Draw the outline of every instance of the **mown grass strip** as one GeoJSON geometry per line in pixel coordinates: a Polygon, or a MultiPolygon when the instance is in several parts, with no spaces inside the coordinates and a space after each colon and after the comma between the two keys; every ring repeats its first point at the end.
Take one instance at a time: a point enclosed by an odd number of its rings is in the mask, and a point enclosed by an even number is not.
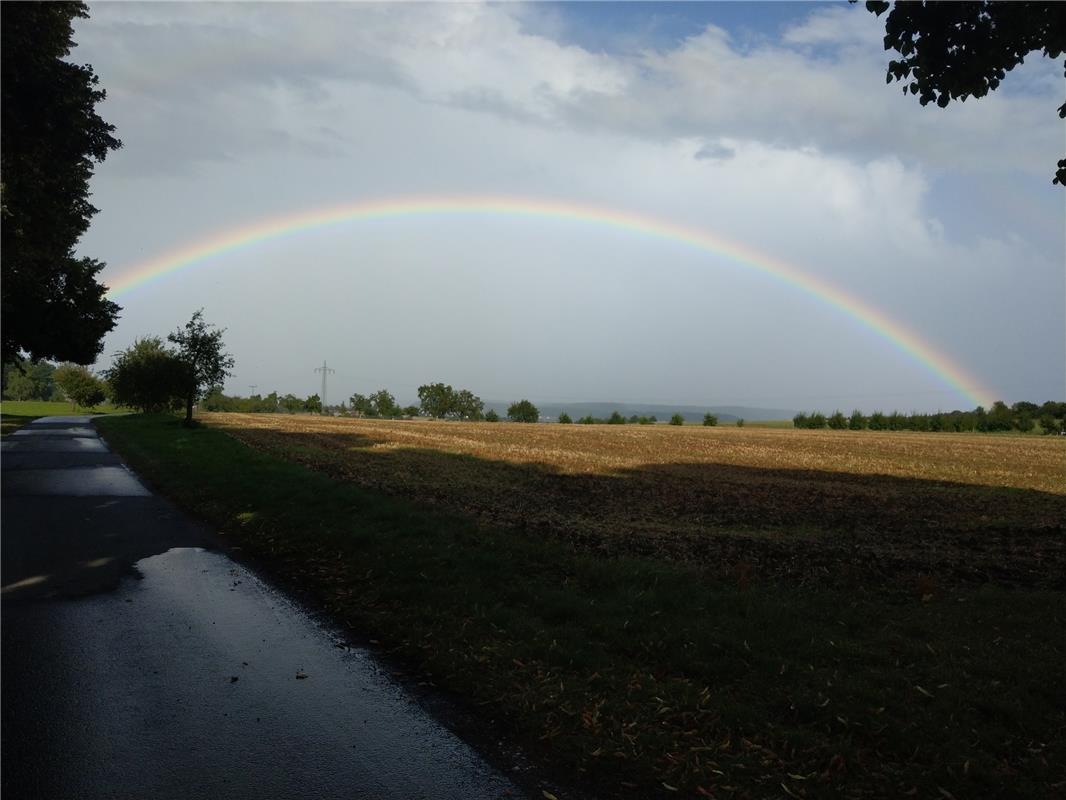
{"type": "Polygon", "coordinates": [[[378,639],[445,687],[459,691],[511,726],[540,756],[565,766],[608,796],[685,793],[720,797],[825,796],[897,797],[914,791],[919,796],[1051,796],[1066,778],[1066,690],[1060,674],[1066,647],[1066,602],[1058,592],[959,589],[924,600],[879,591],[722,583],[694,570],[649,560],[602,558],[375,494],[250,449],[215,429],[183,429],[174,418],[133,416],[97,420],[108,441],[157,486],[256,556],[284,580],[297,581],[340,621],[378,639]]]}

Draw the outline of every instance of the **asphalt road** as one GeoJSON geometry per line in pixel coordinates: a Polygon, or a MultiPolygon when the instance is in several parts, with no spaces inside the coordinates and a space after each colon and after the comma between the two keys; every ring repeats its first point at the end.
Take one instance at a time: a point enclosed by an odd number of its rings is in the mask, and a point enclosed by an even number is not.
{"type": "Polygon", "coordinates": [[[2,588],[2,791],[5,798],[384,798],[495,798],[524,796],[523,792],[416,704],[365,651],[349,648],[310,614],[225,554],[209,549],[210,534],[146,488],[97,435],[88,417],[52,417],[39,420],[2,441],[2,499],[0,529],[2,588]]]}

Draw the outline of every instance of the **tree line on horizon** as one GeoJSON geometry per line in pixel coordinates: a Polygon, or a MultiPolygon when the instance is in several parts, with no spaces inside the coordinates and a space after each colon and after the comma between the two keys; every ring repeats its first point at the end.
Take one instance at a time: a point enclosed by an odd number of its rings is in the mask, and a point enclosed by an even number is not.
{"type": "Polygon", "coordinates": [[[903,430],[929,432],[999,432],[1016,431],[1030,434],[1039,424],[1042,434],[1066,433],[1066,402],[1047,401],[1042,405],[1020,400],[1009,407],[1004,401],[995,401],[989,410],[979,405],[971,411],[954,410],[949,412],[903,414],[897,410],[887,414],[877,410],[868,416],[856,409],[848,417],[838,410],[829,415],[818,412],[801,412],[793,418],[794,428],[811,429],[897,431],[903,430]]]}

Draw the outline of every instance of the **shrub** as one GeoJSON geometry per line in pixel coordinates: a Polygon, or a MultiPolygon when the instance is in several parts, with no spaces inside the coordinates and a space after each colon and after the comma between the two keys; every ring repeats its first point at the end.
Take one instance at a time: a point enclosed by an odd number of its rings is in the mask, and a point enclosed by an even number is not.
{"type": "Polygon", "coordinates": [[[558,421],[561,424],[572,424],[572,419],[565,411],[559,414],[558,421]]]}
{"type": "Polygon", "coordinates": [[[118,405],[136,408],[146,413],[151,413],[180,408],[189,379],[187,365],[157,337],[149,337],[136,340],[129,348],[115,355],[110,369],[105,372],[113,402],[118,405]]]}
{"type": "Polygon", "coordinates": [[[584,424],[588,425],[595,424],[596,420],[590,415],[586,415],[578,420],[578,424],[584,424]]]}
{"type": "Polygon", "coordinates": [[[738,418],[736,421],[736,426],[739,427],[744,427],[745,423],[745,422],[744,418],[738,418]]]}
{"type": "Polygon", "coordinates": [[[860,430],[866,427],[866,420],[860,410],[854,410],[849,418],[848,424],[849,430],[860,430]]]}
{"type": "Polygon", "coordinates": [[[606,423],[616,425],[625,424],[626,420],[616,409],[611,414],[606,423]]]}
{"type": "Polygon", "coordinates": [[[828,418],[828,427],[835,430],[842,430],[846,428],[848,424],[847,420],[841,411],[837,410],[828,418]]]}
{"type": "Polygon", "coordinates": [[[530,423],[536,423],[539,419],[539,409],[529,401],[524,399],[511,404],[508,409],[507,414],[508,418],[515,422],[530,423]]]}
{"type": "Polygon", "coordinates": [[[708,412],[704,416],[702,425],[707,426],[717,426],[718,422],[718,418],[715,414],[708,412]]]}
{"type": "Polygon", "coordinates": [[[84,366],[72,364],[63,364],[54,371],[54,380],[66,397],[76,407],[92,408],[103,402],[106,396],[105,391],[105,384],[95,376],[84,366]]]}
{"type": "Polygon", "coordinates": [[[674,413],[670,419],[668,424],[678,426],[684,425],[684,419],[683,415],[679,413],[674,413]]]}
{"type": "Polygon", "coordinates": [[[490,409],[484,416],[484,421],[492,423],[498,422],[500,418],[498,414],[494,409],[490,409]]]}

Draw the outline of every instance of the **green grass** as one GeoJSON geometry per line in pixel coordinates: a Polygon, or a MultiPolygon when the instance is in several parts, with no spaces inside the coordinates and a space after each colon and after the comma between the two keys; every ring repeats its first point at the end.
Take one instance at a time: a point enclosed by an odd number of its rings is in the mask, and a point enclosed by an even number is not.
{"type": "Polygon", "coordinates": [[[34,420],[44,416],[82,414],[107,414],[125,413],[129,410],[108,405],[103,405],[89,409],[74,410],[69,402],[63,401],[18,401],[4,400],[0,406],[0,434],[6,435],[34,420]]]}
{"type": "Polygon", "coordinates": [[[998,587],[935,589],[924,600],[909,591],[716,581],[699,571],[651,560],[597,558],[551,541],[494,529],[366,491],[251,449],[210,428],[183,429],[173,417],[126,416],[96,420],[109,443],[162,490],[261,561],[275,577],[303,588],[342,624],[373,637],[436,684],[463,693],[492,718],[505,721],[536,757],[560,766],[604,795],[644,797],[673,791],[727,797],[900,797],[1053,797],[1066,779],[1066,687],[1060,675],[1066,654],[1066,595],[1061,592],[1012,590],[998,587]]]}

